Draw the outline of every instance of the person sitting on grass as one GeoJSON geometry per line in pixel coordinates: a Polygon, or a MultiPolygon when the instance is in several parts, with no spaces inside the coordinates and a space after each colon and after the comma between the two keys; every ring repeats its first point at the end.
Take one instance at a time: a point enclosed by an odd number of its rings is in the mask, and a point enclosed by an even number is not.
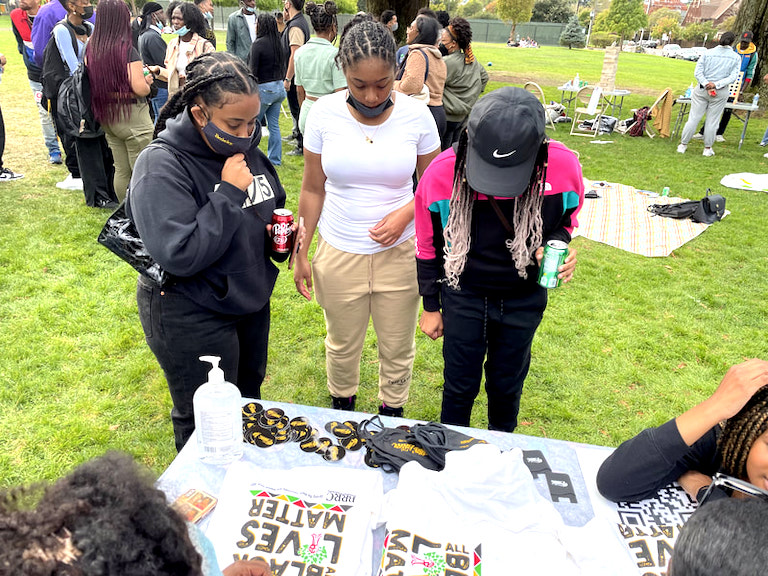
{"type": "Polygon", "coordinates": [[[145,576],[271,576],[272,572],[264,560],[239,561],[220,571],[211,542],[193,525],[189,524],[167,504],[165,494],[154,486],[154,479],[149,471],[141,467],[127,454],[109,452],[80,466],[50,486],[38,485],[14,488],[0,494],[0,573],[30,576],[98,576],[145,576]]]}
{"type": "MultiPolygon", "coordinates": [[[[756,358],[730,368],[712,396],[677,417],[656,428],[649,428],[622,444],[602,464],[597,476],[597,487],[602,495],[611,501],[638,501],[655,496],[657,490],[676,481],[697,503],[712,481],[712,476],[719,471],[742,480],[747,481],[762,489],[768,489],[768,362],[756,358]]],[[[716,487],[712,498],[724,497],[725,492],[716,487]]]]}

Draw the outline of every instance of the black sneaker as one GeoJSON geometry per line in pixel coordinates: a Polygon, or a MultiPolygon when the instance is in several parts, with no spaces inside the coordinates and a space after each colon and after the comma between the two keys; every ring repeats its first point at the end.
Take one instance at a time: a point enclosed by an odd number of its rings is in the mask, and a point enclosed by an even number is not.
{"type": "Polygon", "coordinates": [[[355,411],[356,395],[347,398],[343,398],[331,396],[332,400],[332,407],[337,410],[351,411],[355,411]]]}
{"type": "Polygon", "coordinates": [[[22,174],[16,173],[11,170],[7,168],[2,168],[0,171],[0,182],[17,180],[22,178],[25,176],[22,174]]]}
{"type": "Polygon", "coordinates": [[[394,417],[402,418],[404,414],[404,407],[398,407],[396,408],[385,405],[383,402],[378,411],[379,415],[394,417]]]}

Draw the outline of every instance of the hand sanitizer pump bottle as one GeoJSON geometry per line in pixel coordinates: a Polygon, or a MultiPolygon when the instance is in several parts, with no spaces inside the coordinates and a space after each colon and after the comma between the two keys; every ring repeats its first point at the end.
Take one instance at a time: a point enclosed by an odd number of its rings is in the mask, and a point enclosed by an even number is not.
{"type": "Polygon", "coordinates": [[[233,384],[225,381],[223,370],[219,368],[220,356],[201,356],[199,360],[211,363],[212,367],[208,374],[208,381],[197,389],[193,398],[193,404],[198,453],[201,460],[209,464],[226,465],[240,458],[243,451],[242,411],[242,399],[239,389],[233,384]]]}

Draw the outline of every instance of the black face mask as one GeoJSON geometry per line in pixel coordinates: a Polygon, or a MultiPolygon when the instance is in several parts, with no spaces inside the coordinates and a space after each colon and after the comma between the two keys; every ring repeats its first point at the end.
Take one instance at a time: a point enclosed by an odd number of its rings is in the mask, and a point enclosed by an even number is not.
{"type": "Polygon", "coordinates": [[[84,12],[81,16],[84,20],[88,20],[89,19],[93,16],[94,12],[94,10],[93,6],[88,6],[83,8],[84,12]]]}
{"type": "Polygon", "coordinates": [[[367,118],[374,118],[382,114],[387,109],[393,105],[393,102],[390,94],[385,101],[375,107],[369,107],[363,104],[354,98],[350,91],[347,99],[347,103],[361,114],[367,118]]]}
{"type": "Polygon", "coordinates": [[[438,48],[440,52],[443,56],[446,56],[450,54],[450,53],[443,43],[442,42],[438,44],[438,48]]]}

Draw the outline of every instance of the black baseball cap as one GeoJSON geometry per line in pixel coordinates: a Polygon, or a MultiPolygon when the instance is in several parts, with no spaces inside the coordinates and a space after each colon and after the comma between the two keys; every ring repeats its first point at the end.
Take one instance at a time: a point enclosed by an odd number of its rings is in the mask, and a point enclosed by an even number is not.
{"type": "Polygon", "coordinates": [[[466,177],[471,189],[489,196],[512,198],[522,195],[528,187],[539,149],[545,139],[545,112],[541,102],[531,93],[519,87],[503,87],[490,93],[478,101],[469,115],[466,177]]]}
{"type": "Polygon", "coordinates": [[[741,39],[741,41],[750,42],[753,40],[753,33],[750,31],[746,31],[742,34],[741,39]]]}

